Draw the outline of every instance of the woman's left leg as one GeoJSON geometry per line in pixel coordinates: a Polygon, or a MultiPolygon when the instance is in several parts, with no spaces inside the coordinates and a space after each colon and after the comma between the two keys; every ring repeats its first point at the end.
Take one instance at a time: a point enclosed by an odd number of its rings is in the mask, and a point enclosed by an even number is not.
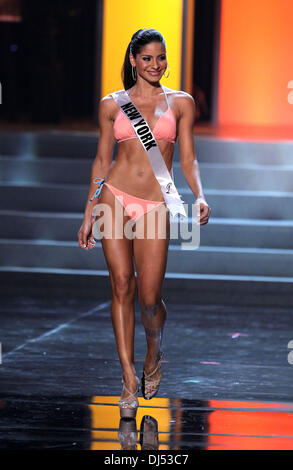
{"type": "MultiPolygon", "coordinates": [[[[168,208],[163,204],[149,213],[153,215],[157,211],[158,217],[156,225],[153,218],[149,219],[147,214],[139,219],[136,224],[136,232],[140,234],[140,238],[135,237],[133,241],[133,249],[137,275],[137,281],[138,299],[141,311],[142,322],[145,329],[147,345],[147,353],[145,358],[144,369],[146,374],[150,374],[155,369],[157,365],[162,341],[163,331],[167,313],[165,304],[162,298],[162,289],[166,269],[168,249],[170,234],[170,225],[168,208]]],[[[155,379],[160,377],[161,371],[160,370],[152,377],[155,379]]]]}

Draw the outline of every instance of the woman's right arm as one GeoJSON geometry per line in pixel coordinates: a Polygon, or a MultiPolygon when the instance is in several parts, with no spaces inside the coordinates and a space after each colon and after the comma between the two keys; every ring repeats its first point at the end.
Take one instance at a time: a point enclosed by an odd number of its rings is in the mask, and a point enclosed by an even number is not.
{"type": "Polygon", "coordinates": [[[90,204],[89,201],[96,190],[97,186],[94,182],[95,178],[104,178],[106,175],[112,162],[112,157],[115,140],[113,130],[113,120],[112,116],[113,112],[113,99],[109,95],[100,100],[99,109],[99,138],[96,156],[92,165],[90,179],[88,196],[84,213],[83,223],[78,233],[78,238],[79,246],[84,249],[89,249],[93,247],[95,243],[92,234],[92,225],[94,221],[94,217],[92,215],[92,210],[96,203],[95,197],[90,204]]]}

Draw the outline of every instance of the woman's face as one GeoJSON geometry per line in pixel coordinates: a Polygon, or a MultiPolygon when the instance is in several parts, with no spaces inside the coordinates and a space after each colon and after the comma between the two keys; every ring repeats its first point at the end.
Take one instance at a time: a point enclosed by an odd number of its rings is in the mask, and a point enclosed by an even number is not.
{"type": "Polygon", "coordinates": [[[164,47],[162,43],[158,42],[151,42],[143,47],[140,52],[134,58],[132,54],[130,54],[130,59],[131,65],[136,67],[137,74],[148,81],[153,83],[159,81],[163,75],[167,67],[167,63],[166,52],[164,47]]]}

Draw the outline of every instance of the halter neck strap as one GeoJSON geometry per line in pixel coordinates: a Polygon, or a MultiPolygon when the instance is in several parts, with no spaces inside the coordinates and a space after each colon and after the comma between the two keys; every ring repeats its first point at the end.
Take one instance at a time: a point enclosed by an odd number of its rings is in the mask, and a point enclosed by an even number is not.
{"type": "MultiPolygon", "coordinates": [[[[164,86],[160,84],[160,86],[164,93],[165,97],[168,107],[169,109],[170,107],[170,106],[166,91],[165,92],[165,88],[164,86]]],[[[130,96],[133,90],[134,86],[130,89],[130,91],[125,93],[129,94],[127,95],[130,96]]]]}

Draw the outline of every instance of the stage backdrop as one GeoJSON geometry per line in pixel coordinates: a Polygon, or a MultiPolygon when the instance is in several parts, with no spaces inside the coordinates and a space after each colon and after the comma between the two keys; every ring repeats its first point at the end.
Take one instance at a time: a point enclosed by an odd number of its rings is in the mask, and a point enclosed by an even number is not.
{"type": "Polygon", "coordinates": [[[103,27],[102,63],[101,98],[109,93],[123,88],[123,84],[121,78],[121,71],[127,47],[130,41],[132,36],[137,30],[145,28],[153,28],[159,30],[163,35],[166,41],[168,64],[169,62],[171,72],[169,78],[161,80],[161,83],[174,89],[180,89],[181,52],[182,24],[182,16],[183,0],[123,0],[105,0],[104,4],[103,27]]]}
{"type": "Polygon", "coordinates": [[[293,38],[293,0],[221,0],[221,21],[220,44],[218,97],[218,124],[247,125],[259,125],[288,127],[293,125],[293,56],[292,52],[293,38]]]}

